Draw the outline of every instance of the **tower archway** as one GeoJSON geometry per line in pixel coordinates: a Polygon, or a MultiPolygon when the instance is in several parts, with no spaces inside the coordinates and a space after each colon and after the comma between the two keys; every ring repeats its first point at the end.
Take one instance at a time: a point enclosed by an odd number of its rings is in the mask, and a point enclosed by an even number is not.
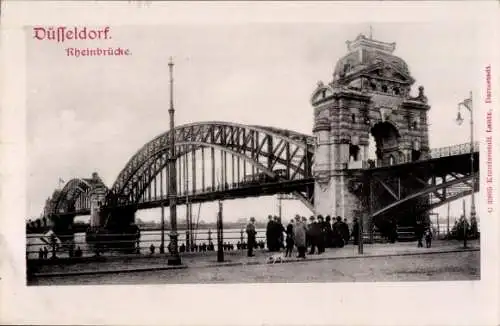
{"type": "Polygon", "coordinates": [[[397,128],[391,123],[386,121],[377,123],[371,128],[370,133],[373,137],[375,141],[376,149],[376,158],[381,164],[386,165],[392,165],[399,162],[399,144],[401,136],[397,128]]]}

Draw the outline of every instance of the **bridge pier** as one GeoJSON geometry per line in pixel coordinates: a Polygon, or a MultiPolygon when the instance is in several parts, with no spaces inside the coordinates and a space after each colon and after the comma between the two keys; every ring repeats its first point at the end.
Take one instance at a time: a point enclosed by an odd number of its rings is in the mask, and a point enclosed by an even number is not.
{"type": "Polygon", "coordinates": [[[57,216],[58,215],[51,216],[49,219],[51,220],[53,232],[59,237],[61,241],[65,242],[73,239],[74,237],[73,223],[74,223],[75,214],[68,213],[70,214],[61,215],[57,216]]]}
{"type": "Polygon", "coordinates": [[[89,195],[90,199],[90,228],[98,228],[102,226],[104,222],[101,217],[101,207],[104,203],[106,198],[106,189],[96,187],[90,191],[89,195]]]}

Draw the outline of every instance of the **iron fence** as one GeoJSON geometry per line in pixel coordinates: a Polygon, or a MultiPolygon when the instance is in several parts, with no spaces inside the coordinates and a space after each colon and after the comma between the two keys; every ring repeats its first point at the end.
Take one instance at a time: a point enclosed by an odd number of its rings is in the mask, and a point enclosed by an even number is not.
{"type": "MultiPolygon", "coordinates": [[[[53,257],[62,258],[84,257],[101,255],[140,254],[144,255],[158,253],[161,245],[161,231],[142,231],[138,237],[132,237],[128,234],[108,234],[102,235],[99,241],[88,240],[84,233],[75,234],[71,240],[63,241],[51,241],[51,239],[45,239],[43,235],[27,234],[26,255],[28,259],[48,259],[53,257]]],[[[189,238],[188,231],[184,232],[179,232],[178,244],[180,253],[204,252],[217,251],[218,247],[217,232],[210,230],[197,230],[194,235],[193,243],[189,244],[189,238]]],[[[225,251],[243,250],[247,249],[247,236],[244,230],[225,230],[222,244],[225,251]]],[[[257,248],[265,249],[265,230],[259,230],[256,237],[257,248]]],[[[165,251],[168,251],[169,239],[169,231],[165,230],[165,251]]]]}

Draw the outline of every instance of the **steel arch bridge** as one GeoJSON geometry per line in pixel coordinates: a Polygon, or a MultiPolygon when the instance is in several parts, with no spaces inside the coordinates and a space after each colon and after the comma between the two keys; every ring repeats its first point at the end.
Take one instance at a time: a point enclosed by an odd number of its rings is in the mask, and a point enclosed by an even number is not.
{"type": "MultiPolygon", "coordinates": [[[[280,128],[214,121],[179,125],[174,130],[176,150],[178,204],[201,202],[285,193],[292,194],[314,212],[313,192],[315,180],[312,171],[314,161],[315,137],[280,128]]],[[[426,199],[418,205],[422,210],[428,210],[472,193],[469,159],[470,146],[460,145],[431,150],[431,159],[361,170],[361,178],[354,178],[350,185],[350,190],[364,200],[372,218],[376,218],[415,204],[420,199],[426,199]],[[377,202],[373,201],[374,195],[378,198],[377,202]]],[[[57,216],[90,215],[90,197],[96,188],[104,189],[106,194],[100,205],[103,214],[101,224],[107,224],[112,219],[119,218],[124,209],[133,214],[137,210],[168,205],[168,187],[169,173],[167,164],[170,151],[170,131],[166,131],[147,143],[132,156],[120,173],[109,190],[95,174],[91,179],[72,179],[55,195],[49,212],[57,216]],[[112,211],[120,211],[114,218],[112,211]]],[[[475,172],[479,167],[479,149],[475,148],[475,172]]],[[[479,191],[479,182],[475,182],[475,191],[479,191]]]]}

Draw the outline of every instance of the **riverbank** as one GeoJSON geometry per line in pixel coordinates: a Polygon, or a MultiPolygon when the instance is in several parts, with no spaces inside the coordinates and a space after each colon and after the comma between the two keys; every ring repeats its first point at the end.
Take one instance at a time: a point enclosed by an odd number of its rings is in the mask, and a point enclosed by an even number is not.
{"type": "MultiPolygon", "coordinates": [[[[267,264],[269,257],[274,254],[259,249],[254,257],[247,257],[245,251],[239,251],[225,252],[225,262],[217,262],[217,252],[195,253],[185,253],[181,254],[182,266],[168,266],[168,256],[164,254],[105,257],[83,257],[78,261],[61,260],[47,261],[41,261],[37,265],[32,260],[30,282],[37,278],[52,277],[68,277],[81,275],[106,274],[162,270],[193,268],[225,267],[243,265],[258,265],[267,264]]],[[[313,261],[358,258],[402,256],[421,255],[470,251],[480,251],[479,241],[470,241],[467,249],[463,249],[461,241],[434,241],[432,248],[417,248],[416,243],[375,244],[365,245],[363,254],[359,254],[357,246],[349,245],[343,248],[329,248],[321,255],[308,255],[305,262],[313,261]]],[[[285,259],[284,263],[291,263],[304,262],[304,260],[295,258],[296,251],[293,256],[285,259]]]]}

